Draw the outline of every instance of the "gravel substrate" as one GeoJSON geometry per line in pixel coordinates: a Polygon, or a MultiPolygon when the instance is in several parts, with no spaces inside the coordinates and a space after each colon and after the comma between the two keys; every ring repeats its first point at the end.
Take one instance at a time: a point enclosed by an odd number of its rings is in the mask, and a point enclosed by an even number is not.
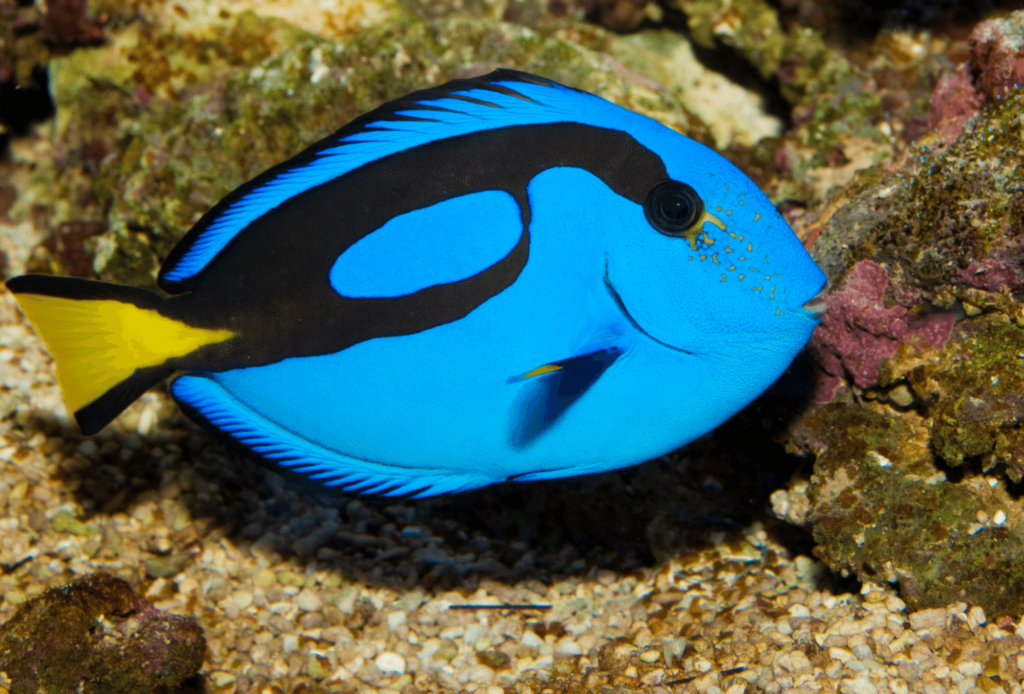
{"type": "Polygon", "coordinates": [[[586,553],[565,537],[534,542],[495,532],[431,502],[383,502],[305,492],[238,459],[186,422],[162,393],[148,393],[101,435],[83,440],[66,418],[50,359],[23,321],[8,293],[0,295],[0,595],[0,620],[6,620],[24,600],[80,575],[102,570],[126,579],[163,610],[197,616],[210,645],[203,671],[205,692],[429,691],[534,692],[837,692],[854,694],[1024,691],[1024,624],[1005,619],[990,623],[980,608],[962,604],[910,614],[892,588],[865,584],[859,594],[835,593],[819,562],[787,550],[769,526],[712,531],[710,543],[655,563],[641,553],[599,546],[586,553]]]}

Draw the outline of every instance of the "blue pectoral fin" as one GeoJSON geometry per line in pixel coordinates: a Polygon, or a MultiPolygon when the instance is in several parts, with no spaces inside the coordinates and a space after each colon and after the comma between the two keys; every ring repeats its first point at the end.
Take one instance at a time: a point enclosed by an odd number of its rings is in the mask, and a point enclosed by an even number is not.
{"type": "Polygon", "coordinates": [[[511,437],[512,444],[517,447],[525,447],[550,428],[563,413],[587,391],[598,379],[623,353],[623,347],[612,345],[562,360],[543,365],[510,380],[510,384],[525,381],[524,391],[516,401],[518,411],[511,437]]]}
{"type": "Polygon", "coordinates": [[[473,489],[498,481],[490,476],[440,468],[407,468],[354,458],[317,445],[273,423],[237,400],[217,382],[207,377],[186,375],[178,378],[171,385],[172,394],[184,412],[197,422],[203,422],[255,456],[282,468],[329,486],[335,486],[350,491],[388,496],[410,496],[418,498],[473,489]]]}

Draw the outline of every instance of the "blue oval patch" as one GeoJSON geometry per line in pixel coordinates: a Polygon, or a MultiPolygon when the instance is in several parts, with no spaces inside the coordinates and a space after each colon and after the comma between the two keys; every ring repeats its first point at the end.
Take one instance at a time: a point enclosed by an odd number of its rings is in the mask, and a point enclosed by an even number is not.
{"type": "Polygon", "coordinates": [[[329,274],[330,285],[342,296],[353,298],[379,298],[403,296],[431,286],[459,281],[477,274],[504,258],[517,244],[523,232],[520,209],[512,195],[503,191],[484,191],[454,198],[396,217],[355,243],[337,258],[329,274]]]}

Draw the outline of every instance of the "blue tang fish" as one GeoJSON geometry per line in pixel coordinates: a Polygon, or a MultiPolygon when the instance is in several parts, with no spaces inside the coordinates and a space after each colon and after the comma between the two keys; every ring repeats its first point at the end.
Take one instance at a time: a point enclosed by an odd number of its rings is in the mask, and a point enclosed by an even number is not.
{"type": "Polygon", "coordinates": [[[171,252],[157,278],[167,298],[139,289],[77,279],[27,275],[6,282],[55,358],[65,400],[85,435],[100,430],[147,389],[175,374],[169,390],[187,416],[257,459],[329,484],[368,493],[424,496],[475,488],[501,481],[550,479],[621,468],[667,453],[720,425],[768,387],[806,344],[823,310],[824,275],[760,189],[722,156],[654,121],[586,93],[526,73],[500,70],[485,76],[451,82],[383,105],[235,190],[206,213],[171,252]]]}

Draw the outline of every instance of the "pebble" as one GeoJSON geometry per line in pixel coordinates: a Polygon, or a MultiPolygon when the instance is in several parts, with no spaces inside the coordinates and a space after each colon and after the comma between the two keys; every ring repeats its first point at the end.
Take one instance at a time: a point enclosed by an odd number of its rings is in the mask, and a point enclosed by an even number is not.
{"type": "Polygon", "coordinates": [[[406,660],[400,655],[391,651],[386,651],[377,656],[374,662],[377,669],[384,673],[404,675],[406,668],[406,660]]]}
{"type": "Polygon", "coordinates": [[[319,612],[323,607],[323,603],[317,592],[309,589],[304,589],[297,594],[295,602],[299,609],[305,612],[319,612]]]}

